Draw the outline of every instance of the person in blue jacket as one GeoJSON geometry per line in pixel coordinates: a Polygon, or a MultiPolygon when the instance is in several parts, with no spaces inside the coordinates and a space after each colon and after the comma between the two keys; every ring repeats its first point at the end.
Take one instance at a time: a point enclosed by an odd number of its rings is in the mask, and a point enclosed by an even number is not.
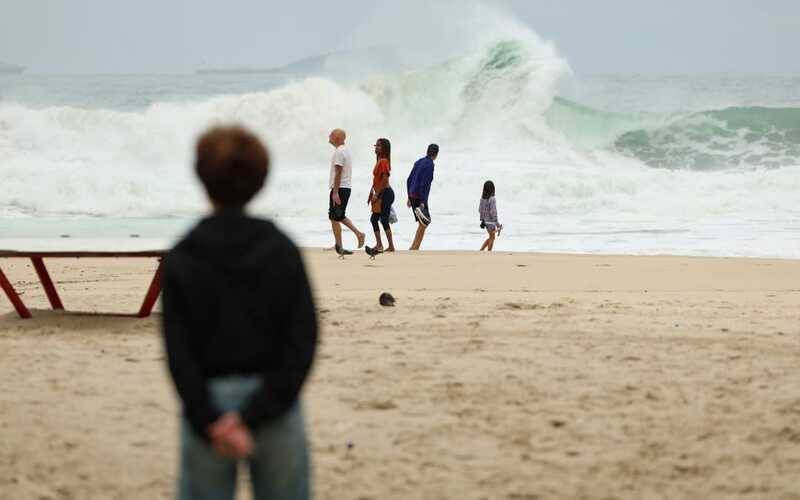
{"type": "Polygon", "coordinates": [[[407,188],[408,198],[407,205],[412,209],[415,219],[418,223],[418,227],[412,244],[409,250],[419,250],[426,228],[431,222],[431,218],[428,199],[433,178],[434,172],[434,162],[438,156],[439,148],[438,144],[429,144],[426,156],[416,161],[407,180],[407,188]]]}

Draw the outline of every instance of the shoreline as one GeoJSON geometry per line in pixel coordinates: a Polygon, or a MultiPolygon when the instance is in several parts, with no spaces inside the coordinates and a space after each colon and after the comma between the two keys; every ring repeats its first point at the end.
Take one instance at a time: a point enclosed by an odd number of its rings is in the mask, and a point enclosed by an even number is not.
{"type": "MultiPolygon", "coordinates": [[[[614,253],[546,252],[531,250],[495,250],[491,252],[481,252],[476,249],[472,250],[452,249],[423,249],[415,252],[422,254],[446,254],[450,253],[456,255],[470,254],[474,253],[483,254],[512,255],[524,255],[550,257],[596,257],[633,258],[675,258],[698,259],[731,259],[754,260],[767,260],[793,262],[800,261],[800,257],[795,258],[787,257],[763,256],[709,255],[671,254],[667,253],[661,254],[634,254],[614,253]]],[[[321,251],[326,253],[334,251],[331,247],[311,246],[300,246],[300,251],[309,252],[321,251]]],[[[411,254],[411,250],[403,249],[396,252],[398,254],[411,254]]],[[[359,249],[351,249],[355,256],[363,252],[363,247],[359,249]]]]}
{"type": "MultiPolygon", "coordinates": [[[[59,251],[76,251],[107,250],[112,251],[135,250],[169,250],[175,242],[166,238],[153,238],[136,236],[113,238],[69,237],[40,238],[36,237],[16,238],[0,237],[0,250],[23,251],[44,251],[51,250],[49,245],[54,242],[59,242],[55,247],[59,251]]],[[[795,262],[800,261],[800,257],[721,255],[702,255],[671,253],[604,253],[567,251],[563,252],[556,252],[529,250],[495,250],[490,254],[565,257],[665,258],[710,259],[737,260],[735,259],[795,262]]],[[[424,249],[417,251],[421,254],[442,254],[467,255],[480,252],[476,249],[424,249]]],[[[297,246],[303,253],[314,252],[332,252],[333,248],[322,246],[297,246]]],[[[363,248],[352,248],[354,255],[346,258],[359,258],[363,252],[363,248]]],[[[404,248],[395,252],[400,255],[412,252],[404,248]]]]}

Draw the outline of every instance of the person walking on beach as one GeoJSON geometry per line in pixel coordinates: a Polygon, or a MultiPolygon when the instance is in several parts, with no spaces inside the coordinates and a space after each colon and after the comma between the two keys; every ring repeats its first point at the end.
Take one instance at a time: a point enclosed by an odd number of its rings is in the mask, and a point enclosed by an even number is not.
{"type": "Polygon", "coordinates": [[[409,250],[419,250],[421,244],[424,237],[425,231],[431,222],[431,218],[428,200],[429,195],[434,173],[434,162],[438,156],[439,146],[435,144],[430,144],[427,149],[426,156],[416,161],[407,180],[407,189],[408,197],[407,206],[411,207],[418,225],[413,243],[409,250]]]}
{"type": "Polygon", "coordinates": [[[351,192],[352,172],[352,160],[349,150],[345,147],[346,134],[344,130],[336,128],[329,135],[329,142],[335,149],[331,161],[329,181],[329,208],[328,215],[330,220],[335,241],[334,248],[339,255],[348,255],[353,253],[343,248],[342,241],[342,224],[349,228],[357,237],[357,247],[361,248],[365,242],[365,233],[361,232],[346,216],[346,211],[351,192]]]}
{"type": "Polygon", "coordinates": [[[371,221],[377,245],[371,249],[367,247],[369,254],[373,255],[384,251],[383,245],[380,233],[379,222],[383,227],[387,240],[388,246],[385,251],[391,252],[395,251],[390,223],[390,217],[395,195],[389,181],[391,169],[391,142],[385,138],[379,138],[375,143],[376,164],[373,170],[373,183],[366,203],[371,206],[371,221]]]}
{"type": "Polygon", "coordinates": [[[492,252],[495,237],[500,235],[503,227],[498,221],[495,196],[495,188],[494,184],[490,179],[484,183],[482,195],[479,205],[479,212],[481,224],[481,228],[485,228],[488,233],[488,237],[481,246],[480,251],[486,250],[492,252]]]}
{"type": "Polygon", "coordinates": [[[213,213],[199,222],[165,257],[163,271],[163,333],[169,370],[183,408],[180,439],[178,499],[234,499],[238,461],[247,462],[255,500],[310,498],[309,460],[302,409],[298,396],[311,367],[316,348],[318,329],[314,301],[298,247],[269,221],[246,216],[243,208],[263,186],[270,165],[267,150],[255,136],[239,127],[221,127],[206,132],[197,142],[195,169],[213,208],[213,213]]]}

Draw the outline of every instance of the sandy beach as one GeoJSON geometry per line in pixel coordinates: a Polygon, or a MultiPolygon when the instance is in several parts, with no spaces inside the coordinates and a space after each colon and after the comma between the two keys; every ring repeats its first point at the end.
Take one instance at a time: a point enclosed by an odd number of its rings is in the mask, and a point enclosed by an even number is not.
{"type": "MultiPolygon", "coordinates": [[[[664,257],[588,256],[461,252],[398,253],[369,260],[362,253],[340,261],[330,251],[310,250],[304,252],[316,293],[323,335],[314,370],[304,394],[314,468],[316,499],[753,498],[800,499],[800,261],[783,260],[664,257]],[[393,309],[378,306],[378,294],[391,291],[398,303],[393,309]]],[[[24,259],[4,259],[0,264],[34,312],[31,320],[19,320],[3,295],[0,305],[0,499],[119,499],[170,498],[175,480],[178,407],[166,372],[157,314],[144,320],[50,312],[32,267],[24,259]]],[[[156,264],[153,260],[52,259],[48,264],[67,309],[124,312],[137,311],[156,264]]]]}

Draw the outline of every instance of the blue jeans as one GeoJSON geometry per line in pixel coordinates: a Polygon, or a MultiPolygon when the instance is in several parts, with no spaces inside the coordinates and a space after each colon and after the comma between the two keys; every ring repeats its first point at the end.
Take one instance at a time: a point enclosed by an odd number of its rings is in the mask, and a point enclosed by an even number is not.
{"type": "MultiPolygon", "coordinates": [[[[309,462],[302,409],[299,401],[292,409],[278,419],[263,424],[254,434],[255,447],[254,453],[247,461],[255,500],[306,500],[310,498],[309,462]]],[[[192,430],[187,420],[183,417],[181,428],[180,471],[177,500],[232,500],[235,496],[237,461],[216,454],[212,447],[192,430]]],[[[235,411],[243,407],[248,399],[262,384],[259,376],[215,378],[210,381],[209,388],[213,402],[223,411],[235,411]]]]}

